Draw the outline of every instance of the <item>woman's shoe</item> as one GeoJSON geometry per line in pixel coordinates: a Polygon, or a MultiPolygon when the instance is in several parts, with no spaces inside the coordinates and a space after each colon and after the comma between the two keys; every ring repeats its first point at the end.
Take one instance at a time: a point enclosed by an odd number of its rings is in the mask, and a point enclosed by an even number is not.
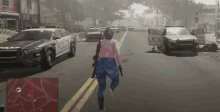
{"type": "Polygon", "coordinates": [[[100,112],[104,112],[105,111],[105,107],[102,111],[101,109],[100,112]]]}

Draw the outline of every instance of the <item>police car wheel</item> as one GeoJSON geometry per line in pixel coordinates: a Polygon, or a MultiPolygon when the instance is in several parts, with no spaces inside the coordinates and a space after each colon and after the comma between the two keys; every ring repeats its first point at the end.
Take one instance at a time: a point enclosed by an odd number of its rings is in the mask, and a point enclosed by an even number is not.
{"type": "Polygon", "coordinates": [[[52,68],[54,59],[54,53],[50,50],[49,49],[46,53],[45,59],[44,60],[42,64],[41,63],[41,68],[45,70],[52,68]]]}
{"type": "Polygon", "coordinates": [[[74,57],[75,56],[76,48],[74,43],[71,43],[70,47],[70,51],[69,55],[70,57],[74,57]]]}
{"type": "Polygon", "coordinates": [[[165,43],[164,48],[164,53],[170,53],[170,52],[167,45],[165,43]]]}

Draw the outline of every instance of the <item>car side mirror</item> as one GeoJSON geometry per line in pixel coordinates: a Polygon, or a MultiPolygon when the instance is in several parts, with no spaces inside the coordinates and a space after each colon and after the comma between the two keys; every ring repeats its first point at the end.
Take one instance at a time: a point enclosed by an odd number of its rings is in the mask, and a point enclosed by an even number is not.
{"type": "Polygon", "coordinates": [[[196,35],[195,30],[193,30],[189,33],[191,33],[191,35],[196,35]]]}
{"type": "Polygon", "coordinates": [[[150,34],[150,29],[148,29],[148,34],[150,34]]]}

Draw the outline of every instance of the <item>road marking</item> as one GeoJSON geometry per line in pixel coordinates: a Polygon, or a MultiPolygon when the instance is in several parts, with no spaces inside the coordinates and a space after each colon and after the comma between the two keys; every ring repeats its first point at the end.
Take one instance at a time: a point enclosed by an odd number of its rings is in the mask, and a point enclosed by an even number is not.
{"type": "Polygon", "coordinates": [[[79,112],[79,110],[81,110],[83,106],[88,99],[89,97],[92,93],[96,87],[98,83],[98,82],[96,79],[95,81],[89,89],[85,94],[78,104],[77,105],[73,110],[72,112],[79,112]]]}
{"type": "MultiPolygon", "coordinates": [[[[91,94],[94,90],[98,83],[96,79],[92,78],[89,78],[85,83],[80,89],[72,98],[64,107],[61,111],[62,112],[67,112],[76,101],[83,93],[85,90],[89,85],[89,83],[90,85],[92,81],[94,81],[92,85],[89,89],[85,94],[83,97],[76,106],[73,110],[75,110],[72,112],[79,112],[79,111],[85,103],[91,94]]],[[[119,47],[120,49],[122,42],[123,44],[123,41],[126,36],[128,32],[127,30],[119,42],[119,47]]]]}
{"type": "Polygon", "coordinates": [[[124,40],[124,39],[126,36],[128,32],[127,30],[121,39],[119,43],[119,49],[121,47],[122,43],[124,40]]]}
{"type": "Polygon", "coordinates": [[[76,101],[82,94],[85,90],[91,83],[91,82],[96,79],[90,78],[89,78],[86,82],[78,91],[72,98],[64,107],[61,111],[62,112],[67,112],[68,110],[76,101]]]}

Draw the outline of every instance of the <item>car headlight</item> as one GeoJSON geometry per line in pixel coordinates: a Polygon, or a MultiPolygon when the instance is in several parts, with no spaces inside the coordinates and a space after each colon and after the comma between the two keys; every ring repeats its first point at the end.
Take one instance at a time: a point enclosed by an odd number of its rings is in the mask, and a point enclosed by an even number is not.
{"type": "Polygon", "coordinates": [[[175,43],[176,43],[176,40],[170,39],[168,39],[168,42],[175,43]]]}
{"type": "Polygon", "coordinates": [[[39,52],[43,49],[41,47],[37,47],[37,48],[30,49],[26,49],[24,50],[25,54],[40,53],[39,52]]]}
{"type": "Polygon", "coordinates": [[[197,43],[198,43],[198,39],[194,39],[194,42],[197,43]]]}

